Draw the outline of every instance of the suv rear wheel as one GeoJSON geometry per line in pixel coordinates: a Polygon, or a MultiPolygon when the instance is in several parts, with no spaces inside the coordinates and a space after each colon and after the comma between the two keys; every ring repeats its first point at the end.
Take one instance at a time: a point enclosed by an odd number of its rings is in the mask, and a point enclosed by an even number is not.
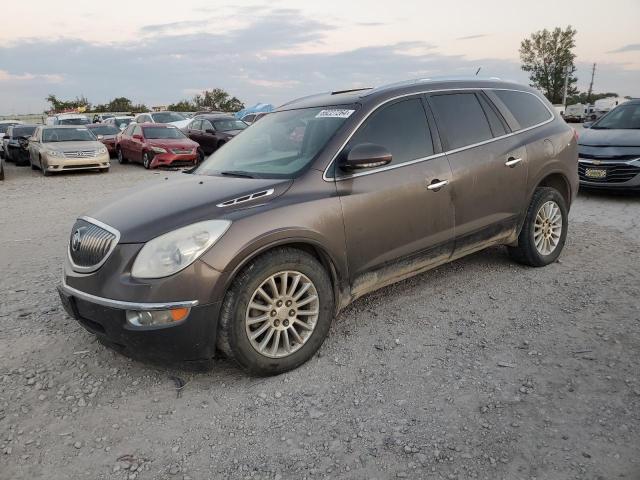
{"type": "Polygon", "coordinates": [[[555,189],[548,187],[541,187],[536,190],[529,206],[523,226],[518,239],[518,247],[509,247],[509,252],[512,258],[520,263],[536,267],[545,266],[557,260],[564,246],[566,240],[568,224],[568,213],[564,197],[555,189]]]}
{"type": "Polygon", "coordinates": [[[330,280],[325,269],[314,257],[303,251],[291,248],[278,248],[258,257],[242,270],[227,293],[223,303],[218,334],[218,348],[248,372],[259,375],[275,375],[294,369],[311,358],[322,344],[330,328],[334,310],[334,298],[330,280]]]}

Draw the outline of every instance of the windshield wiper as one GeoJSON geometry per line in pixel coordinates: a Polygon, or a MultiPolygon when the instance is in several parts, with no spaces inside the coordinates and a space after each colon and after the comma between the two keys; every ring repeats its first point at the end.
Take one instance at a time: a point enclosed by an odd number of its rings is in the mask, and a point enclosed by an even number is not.
{"type": "Polygon", "coordinates": [[[238,177],[247,178],[256,178],[250,174],[247,173],[242,171],[221,171],[220,173],[221,175],[238,177]]]}

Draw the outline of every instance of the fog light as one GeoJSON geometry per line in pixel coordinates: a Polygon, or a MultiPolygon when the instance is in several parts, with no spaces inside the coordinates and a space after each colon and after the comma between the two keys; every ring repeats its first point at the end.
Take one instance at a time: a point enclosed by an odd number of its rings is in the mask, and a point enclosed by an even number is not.
{"type": "Polygon", "coordinates": [[[126,310],[126,316],[127,322],[134,326],[159,326],[174,323],[183,320],[188,316],[190,309],[188,308],[175,308],[177,309],[165,310],[139,311],[126,310]]]}

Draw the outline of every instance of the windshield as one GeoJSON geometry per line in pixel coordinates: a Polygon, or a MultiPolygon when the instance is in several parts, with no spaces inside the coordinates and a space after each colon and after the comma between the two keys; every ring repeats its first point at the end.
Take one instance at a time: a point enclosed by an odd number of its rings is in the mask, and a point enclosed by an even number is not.
{"type": "Polygon", "coordinates": [[[132,122],[133,118],[116,118],[115,117],[114,122],[118,127],[122,129],[122,126],[126,126],[130,124],[132,122]]]}
{"type": "Polygon", "coordinates": [[[176,128],[166,127],[143,127],[144,137],[148,139],[182,139],[187,137],[183,134],[180,130],[176,128]]]}
{"type": "Polygon", "coordinates": [[[90,123],[89,119],[84,117],[82,118],[63,118],[58,120],[58,124],[63,125],[85,125],[90,123]]]}
{"type": "Polygon", "coordinates": [[[12,131],[12,135],[14,138],[17,137],[28,137],[32,135],[36,128],[36,126],[26,126],[22,127],[14,127],[12,131]]]}
{"type": "Polygon", "coordinates": [[[317,107],[271,113],[213,154],[194,173],[209,175],[223,174],[226,172],[262,178],[292,178],[309,164],[344,123],[354,110],[347,107],[317,107]]]}
{"type": "Polygon", "coordinates": [[[249,126],[244,122],[240,120],[216,120],[218,121],[213,121],[213,125],[216,131],[221,131],[242,130],[249,126]]]}
{"type": "Polygon", "coordinates": [[[152,117],[155,123],[167,123],[185,120],[183,116],[178,113],[174,112],[162,112],[156,113],[151,114],[152,117]]]}
{"type": "Polygon", "coordinates": [[[53,128],[51,129],[44,129],[42,133],[43,143],[45,143],[79,141],[95,141],[96,139],[94,135],[85,128],[53,128]]]}
{"type": "Polygon", "coordinates": [[[6,133],[7,129],[11,126],[15,125],[17,124],[11,123],[2,123],[4,124],[0,124],[0,133],[6,133]]]}
{"type": "Polygon", "coordinates": [[[90,128],[91,132],[95,135],[115,135],[120,132],[118,128],[108,125],[102,125],[90,128]]]}
{"type": "Polygon", "coordinates": [[[617,107],[604,116],[591,127],[593,129],[640,129],[640,104],[624,104],[617,107]]]}

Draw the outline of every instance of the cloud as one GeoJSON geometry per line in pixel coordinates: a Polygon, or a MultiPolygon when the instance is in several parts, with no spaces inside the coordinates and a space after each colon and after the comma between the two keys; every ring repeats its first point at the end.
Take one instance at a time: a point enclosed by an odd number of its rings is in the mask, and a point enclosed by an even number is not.
{"type": "MultiPolygon", "coordinates": [[[[194,27],[183,30],[184,22],[146,26],[137,42],[98,44],[70,38],[49,38],[22,40],[0,46],[0,85],[0,112],[45,109],[45,98],[50,92],[66,99],[84,94],[93,104],[104,103],[118,96],[126,96],[136,103],[143,102],[150,106],[175,102],[201,92],[193,86],[220,87],[249,104],[260,102],[279,104],[294,98],[319,92],[380,85],[401,80],[446,75],[474,75],[478,67],[482,67],[482,74],[529,83],[517,61],[488,58],[471,60],[461,55],[444,55],[432,44],[422,41],[381,44],[335,52],[324,52],[305,47],[320,45],[334,31],[334,25],[311,18],[291,9],[271,9],[245,19],[233,28],[200,30],[194,27]],[[157,32],[149,36],[148,30],[157,32]]],[[[617,88],[621,94],[638,94],[638,72],[628,72],[622,77],[628,88],[617,88]]],[[[609,73],[601,72],[602,89],[609,89],[604,82],[616,77],[616,66],[607,66],[609,73]]]]}
{"type": "Polygon", "coordinates": [[[626,45],[614,50],[607,52],[610,53],[620,53],[634,51],[640,51],[640,43],[636,43],[638,44],[632,44],[626,45]]]}
{"type": "Polygon", "coordinates": [[[143,26],[140,30],[141,32],[146,33],[158,35],[162,34],[171,33],[176,30],[203,27],[209,24],[209,20],[191,20],[189,21],[182,21],[160,24],[155,24],[143,26]]]}
{"type": "Polygon", "coordinates": [[[486,34],[476,34],[474,35],[465,36],[461,37],[459,37],[455,40],[468,40],[486,37],[490,35],[486,34]]]}
{"type": "Polygon", "coordinates": [[[5,70],[0,70],[0,82],[4,82],[31,81],[36,80],[43,81],[47,83],[61,83],[64,79],[63,75],[55,74],[35,74],[27,72],[20,74],[13,74],[5,70]]]}

